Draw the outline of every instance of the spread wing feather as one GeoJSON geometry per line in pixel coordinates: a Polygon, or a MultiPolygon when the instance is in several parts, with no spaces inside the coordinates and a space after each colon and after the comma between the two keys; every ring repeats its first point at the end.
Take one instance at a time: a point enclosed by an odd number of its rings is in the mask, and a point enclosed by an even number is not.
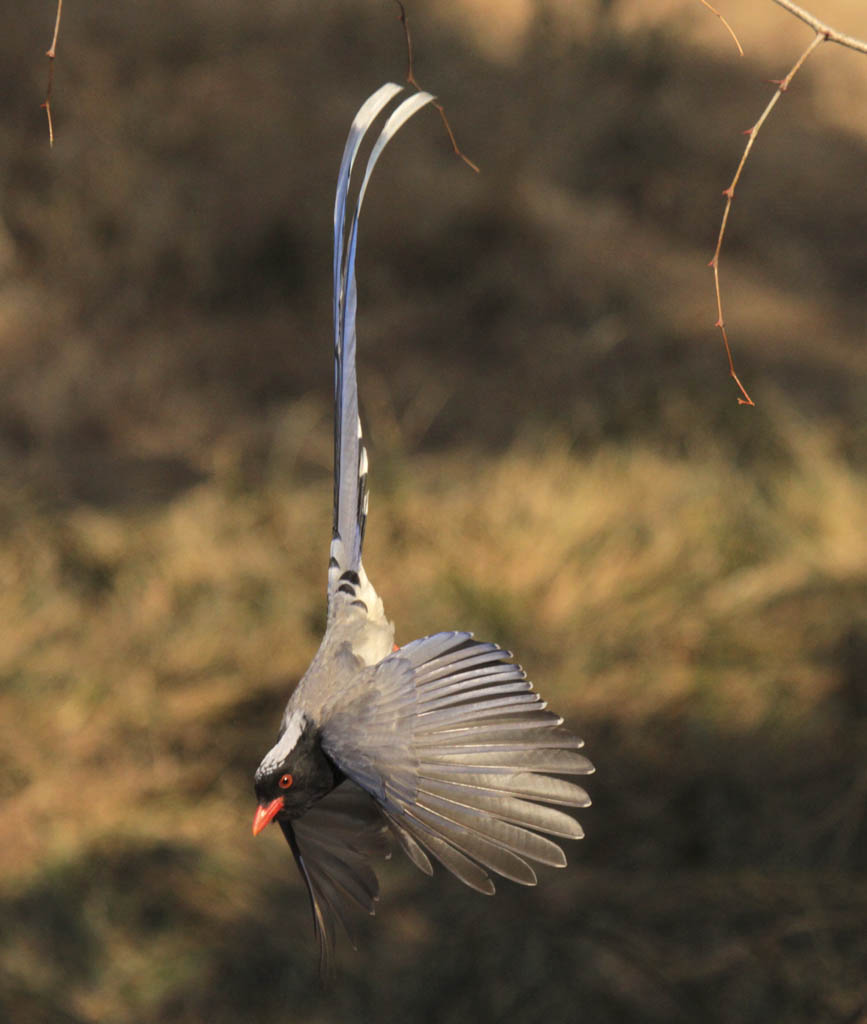
{"type": "Polygon", "coordinates": [[[578,840],[584,831],[570,814],[549,805],[584,807],[590,803],[584,788],[558,776],[587,774],[593,770],[589,760],[575,752],[581,745],[534,691],[523,670],[496,644],[475,642],[469,633],[443,633],[410,643],[381,662],[358,674],[323,727],[323,746],[339,767],[375,797],[401,847],[420,869],[430,871],[429,853],[472,888],[488,893],[495,891],[488,870],[529,886],[537,880],[530,862],[562,867],[567,862],[561,847],[547,835],[578,840]]]}
{"type": "Polygon", "coordinates": [[[337,924],[341,924],[355,947],[353,918],[359,911],[373,915],[379,891],[378,880],[369,860],[390,856],[386,824],[375,803],[368,794],[347,780],[315,805],[301,818],[293,822],[279,822],[294,855],[309,895],[320,952],[320,970],[324,976],[332,971],[337,924]]]}
{"type": "Polygon", "coordinates": [[[442,838],[441,833],[419,821],[412,815],[403,814],[398,821],[393,815],[386,815],[393,829],[407,832],[418,848],[424,847],[460,880],[472,888],[486,895],[493,895],[495,891],[494,884],[484,869],[472,859],[461,852],[453,841],[442,838]]]}

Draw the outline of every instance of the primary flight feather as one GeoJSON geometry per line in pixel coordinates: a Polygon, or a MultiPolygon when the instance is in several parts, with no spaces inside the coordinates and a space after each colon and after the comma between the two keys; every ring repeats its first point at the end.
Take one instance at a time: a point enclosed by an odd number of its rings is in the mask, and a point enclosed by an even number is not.
{"type": "Polygon", "coordinates": [[[369,155],[351,221],[346,225],[347,195],[358,151],[369,129],[402,90],[388,83],[366,100],[352,123],[339,171],[334,212],[335,475],[333,533],[329,558],[327,625],[319,650],[287,703],[276,744],[264,756],[254,776],[258,804],[252,828],[255,835],[272,821],[279,822],[309,892],[323,971],[330,967],[338,921],[352,936],[352,911],[373,912],[379,886],[370,862],[387,854],[391,836],[420,870],[432,874],[431,855],[471,888],[492,895],[491,871],[528,886],[537,882],[532,862],[561,867],[567,862],[560,845],[549,837],[579,839],[584,833],[573,817],[557,807],[585,807],[591,802],[581,787],[558,776],[590,774],[593,765],[578,752],[582,744],[547,707],[508,652],[493,643],[477,642],[469,632],[441,632],[395,648],[394,628],[361,564],[368,500],[368,462],[359,419],[355,360],[357,295],[355,270],[359,217],[369,179],[380,154],[402,125],[434,97],[420,91],[405,99],[389,115],[369,155]]]}

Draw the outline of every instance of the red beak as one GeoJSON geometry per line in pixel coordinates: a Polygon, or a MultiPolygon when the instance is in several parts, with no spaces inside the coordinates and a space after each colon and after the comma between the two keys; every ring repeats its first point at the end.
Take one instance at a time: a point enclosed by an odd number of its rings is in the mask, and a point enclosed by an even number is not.
{"type": "Polygon", "coordinates": [[[282,797],[278,797],[266,805],[260,804],[257,808],[254,817],[252,829],[254,836],[258,835],[276,816],[283,808],[284,802],[282,797]]]}

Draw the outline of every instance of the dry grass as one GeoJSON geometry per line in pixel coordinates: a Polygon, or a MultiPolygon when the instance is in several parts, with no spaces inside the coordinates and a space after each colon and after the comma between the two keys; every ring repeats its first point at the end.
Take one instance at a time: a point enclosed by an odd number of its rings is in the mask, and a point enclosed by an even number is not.
{"type": "MultiPolygon", "coordinates": [[[[404,638],[458,624],[513,646],[546,694],[586,734],[601,769],[587,845],[575,853],[579,867],[535,907],[560,919],[568,900],[588,901],[589,931],[575,941],[622,998],[624,949],[648,943],[661,915],[674,914],[678,899],[708,901],[734,864],[745,862],[730,907],[766,901],[776,929],[780,903],[797,897],[768,845],[791,843],[799,826],[777,810],[740,851],[728,838],[699,873],[682,865],[682,884],[697,890],[631,912],[611,938],[611,870],[595,847],[619,846],[611,830],[638,831],[656,852],[648,864],[625,853],[629,883],[646,900],[658,858],[679,832],[696,826],[679,801],[717,801],[719,815],[744,815],[742,786],[767,811],[779,797],[792,768],[753,754],[754,767],[703,760],[716,745],[782,747],[828,741],[864,747],[864,727],[844,726],[847,696],[835,647],[853,629],[863,642],[867,544],[858,524],[867,488],[815,433],[787,413],[792,463],[783,473],[744,474],[720,456],[671,458],[639,446],[602,448],[591,458],[579,457],[556,436],[523,443],[495,460],[478,451],[414,461],[375,493],[367,561],[404,638]],[[639,762],[647,776],[637,789],[629,776],[639,762]]],[[[6,908],[17,926],[5,933],[4,948],[14,976],[41,991],[26,951],[43,958],[43,942],[74,942],[79,928],[88,934],[90,971],[69,981],[58,963],[47,970],[85,1019],[189,1019],[162,1006],[181,990],[209,989],[214,934],[232,937],[256,913],[265,946],[275,942],[264,910],[275,887],[300,949],[307,930],[302,893],[283,893],[288,867],[280,843],[248,839],[249,771],[273,728],[292,679],[302,672],[318,639],[329,485],[283,480],[246,493],[212,481],[153,511],[34,513],[26,502],[7,507],[2,556],[2,735],[4,794],[0,817],[6,908]],[[69,923],[15,893],[41,893],[50,901],[70,901],[69,923]]],[[[364,990],[362,963],[384,962],[404,931],[422,928],[409,945],[439,950],[445,937],[393,892],[463,907],[468,898],[442,878],[430,883],[388,870],[385,913],[360,960],[352,991],[364,990]]],[[[713,984],[744,959],[733,939],[708,937],[698,960],[663,966],[650,946],[633,982],[663,1008],[674,992],[713,984]]],[[[850,791],[840,774],[833,803],[809,827],[808,854],[786,853],[801,873],[827,862],[814,845],[830,837],[840,879],[861,860],[859,796],[865,782],[856,775],[850,791]]],[[[795,914],[808,932],[831,911],[807,883],[810,899],[795,914]]],[[[842,749],[813,752],[827,774],[842,749]]],[[[721,820],[690,841],[712,845],[721,820]]],[[[826,966],[845,975],[845,963],[832,955],[826,966]]]]}

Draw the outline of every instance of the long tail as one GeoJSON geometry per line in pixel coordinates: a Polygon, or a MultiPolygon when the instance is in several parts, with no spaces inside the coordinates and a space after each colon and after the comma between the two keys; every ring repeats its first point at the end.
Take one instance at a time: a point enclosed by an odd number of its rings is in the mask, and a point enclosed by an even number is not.
{"type": "Polygon", "coordinates": [[[425,92],[418,92],[404,100],[389,116],[370,154],[347,236],[346,225],[347,194],[355,161],[362,141],[373,123],[402,88],[391,82],[382,86],[361,107],[352,124],[345,147],[339,173],[334,210],[334,276],[335,386],[334,514],[328,578],[329,620],[333,616],[335,595],[341,587],[366,589],[369,585],[361,563],[362,548],[368,505],[367,480],[368,461],[359,418],[356,373],[356,312],[357,298],[355,268],[359,216],[370,175],[382,151],[402,125],[434,97],[425,92]]]}

